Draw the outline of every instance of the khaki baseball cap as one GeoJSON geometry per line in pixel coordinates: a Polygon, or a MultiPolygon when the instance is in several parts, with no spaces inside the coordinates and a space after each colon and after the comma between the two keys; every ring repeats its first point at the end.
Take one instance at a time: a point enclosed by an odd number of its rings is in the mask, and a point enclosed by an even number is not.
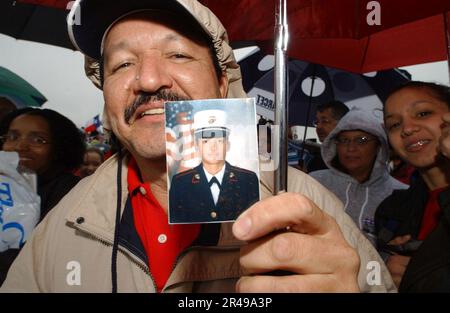
{"type": "Polygon", "coordinates": [[[101,88],[98,61],[101,57],[103,39],[107,32],[114,23],[133,12],[148,10],[160,10],[173,12],[185,16],[187,20],[197,23],[211,41],[214,47],[221,69],[227,76],[229,81],[228,98],[239,98],[246,97],[242,84],[241,71],[235,59],[232,49],[229,44],[227,32],[218,18],[206,7],[194,0],[78,0],[73,5],[67,19],[69,37],[76,48],[86,56],[85,70],[87,75],[96,86],[101,88]]]}

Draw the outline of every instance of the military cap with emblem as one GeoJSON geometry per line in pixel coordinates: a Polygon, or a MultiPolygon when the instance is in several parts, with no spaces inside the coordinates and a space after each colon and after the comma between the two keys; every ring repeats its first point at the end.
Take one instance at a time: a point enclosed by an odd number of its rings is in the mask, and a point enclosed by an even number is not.
{"type": "Polygon", "coordinates": [[[227,127],[227,116],[225,111],[221,110],[203,110],[194,114],[194,121],[193,125],[196,138],[208,138],[227,137],[230,131],[227,127]]]}

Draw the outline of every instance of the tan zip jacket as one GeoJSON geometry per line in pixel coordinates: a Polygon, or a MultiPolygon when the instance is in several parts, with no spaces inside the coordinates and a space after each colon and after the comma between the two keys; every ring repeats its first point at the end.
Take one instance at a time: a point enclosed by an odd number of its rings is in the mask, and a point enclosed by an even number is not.
{"type": "MultiPolygon", "coordinates": [[[[112,157],[107,161],[91,176],[81,181],[47,216],[37,227],[11,268],[4,284],[0,290],[4,292],[111,292],[111,262],[112,246],[115,223],[117,157],[112,157]]],[[[244,274],[239,265],[239,242],[231,235],[231,222],[222,225],[218,247],[192,247],[185,251],[179,259],[165,287],[163,292],[233,292],[236,279],[244,274]]],[[[378,254],[367,240],[359,231],[352,221],[342,210],[342,203],[330,192],[304,173],[290,167],[289,172],[289,191],[301,193],[312,199],[315,203],[329,214],[335,217],[349,243],[358,250],[361,261],[359,276],[359,284],[362,291],[395,291],[395,287],[389,274],[378,254]],[[373,277],[373,268],[366,269],[369,261],[375,261],[379,264],[381,283],[369,287],[366,277],[373,277]]],[[[118,292],[155,292],[154,284],[146,264],[120,245],[117,260],[118,292]]],[[[270,185],[266,182],[271,181],[269,172],[262,172],[262,181],[261,188],[263,197],[270,196],[270,185]]],[[[123,175],[122,193],[123,209],[127,196],[127,165],[122,165],[123,175]]]]}

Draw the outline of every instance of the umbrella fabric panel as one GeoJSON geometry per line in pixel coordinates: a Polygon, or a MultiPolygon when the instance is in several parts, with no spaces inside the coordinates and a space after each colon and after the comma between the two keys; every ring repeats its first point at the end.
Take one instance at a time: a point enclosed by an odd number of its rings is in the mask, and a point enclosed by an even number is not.
{"type": "Polygon", "coordinates": [[[39,42],[71,49],[75,50],[67,34],[66,18],[68,11],[55,8],[34,5],[16,2],[13,0],[2,0],[0,3],[0,33],[19,39],[39,42]]]}
{"type": "MultiPolygon", "coordinates": [[[[337,100],[354,105],[365,107],[369,110],[374,109],[374,104],[378,103],[380,109],[391,90],[397,86],[406,82],[411,79],[409,73],[395,69],[363,75],[344,71],[338,69],[291,59],[288,63],[289,84],[288,93],[288,125],[305,125],[312,126],[316,111],[317,105],[333,100],[337,100]],[[377,100],[367,102],[366,98],[375,96],[377,100]]],[[[247,86],[246,91],[249,96],[256,98],[258,114],[273,121],[274,101],[273,87],[274,73],[273,69],[260,70],[259,62],[264,63],[263,59],[267,57],[261,51],[242,61],[240,63],[243,70],[243,83],[247,86]]]]}
{"type": "MultiPolygon", "coordinates": [[[[379,0],[381,8],[381,25],[369,26],[366,20],[369,10],[365,7],[370,0],[289,0],[288,5],[288,15],[290,38],[289,55],[294,58],[359,73],[392,68],[401,66],[445,60],[447,56],[445,38],[444,13],[450,11],[450,1],[432,0],[379,0]]],[[[260,0],[203,0],[221,19],[228,31],[231,40],[256,40],[267,51],[273,51],[273,33],[275,0],[265,0],[263,5],[260,0]]]]}
{"type": "MultiPolygon", "coordinates": [[[[293,38],[336,38],[359,39],[387,29],[450,11],[450,1],[434,0],[379,0],[381,12],[381,25],[368,25],[367,16],[371,11],[367,9],[367,3],[372,0],[288,0],[288,18],[290,34],[293,38]]],[[[210,8],[221,20],[227,29],[231,40],[273,40],[273,31],[275,19],[274,12],[277,0],[199,0],[210,8]]]]}
{"type": "Polygon", "coordinates": [[[447,60],[447,53],[445,37],[444,17],[440,15],[408,24],[402,25],[360,40],[346,39],[303,39],[290,43],[290,54],[300,59],[318,63],[333,67],[361,73],[414,64],[447,60]]]}
{"type": "Polygon", "coordinates": [[[71,0],[16,0],[19,2],[32,4],[51,7],[62,9],[67,9],[68,7],[68,3],[73,2],[75,2],[71,0]]]}
{"type": "Polygon", "coordinates": [[[18,107],[31,106],[40,106],[48,100],[39,92],[39,91],[26,81],[16,74],[3,67],[0,67],[0,96],[6,97],[13,101],[18,107]]]}
{"type": "Polygon", "coordinates": [[[444,12],[450,11],[450,2],[439,0],[376,0],[380,5],[380,9],[381,25],[368,25],[367,18],[372,9],[366,6],[372,0],[316,0],[310,1],[300,0],[294,2],[293,6],[289,0],[288,5],[290,18],[289,22],[294,25],[291,33],[293,37],[300,38],[338,38],[359,39],[402,25],[440,14],[444,12]],[[295,2],[303,3],[303,5],[295,5],[295,2]]]}

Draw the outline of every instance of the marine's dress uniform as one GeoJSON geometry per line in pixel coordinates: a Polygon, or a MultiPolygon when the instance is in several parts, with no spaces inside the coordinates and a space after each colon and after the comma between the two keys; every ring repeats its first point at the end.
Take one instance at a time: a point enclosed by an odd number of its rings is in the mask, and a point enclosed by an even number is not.
{"type": "Polygon", "coordinates": [[[251,171],[230,165],[228,162],[225,162],[225,170],[222,182],[219,187],[220,191],[216,205],[214,202],[209,183],[206,177],[202,164],[190,170],[178,174],[173,177],[169,194],[170,220],[171,223],[179,223],[216,222],[236,219],[243,211],[259,200],[259,187],[257,175],[251,171]]]}

